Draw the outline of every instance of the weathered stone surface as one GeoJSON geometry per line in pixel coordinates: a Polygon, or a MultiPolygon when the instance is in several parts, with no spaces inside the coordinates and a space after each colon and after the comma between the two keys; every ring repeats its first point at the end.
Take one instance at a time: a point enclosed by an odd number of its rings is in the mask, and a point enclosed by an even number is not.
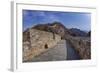
{"type": "Polygon", "coordinates": [[[83,59],[91,59],[91,48],[90,43],[91,45],[90,40],[90,38],[88,37],[83,38],[85,37],[72,37],[74,38],[70,38],[69,41],[71,45],[76,49],[74,50],[77,50],[82,60],[83,59]]]}
{"type": "Polygon", "coordinates": [[[23,50],[23,61],[28,61],[32,60],[32,58],[42,53],[56,45],[61,39],[62,38],[58,35],[50,32],[42,31],[34,29],[29,29],[28,32],[29,32],[28,35],[25,35],[26,38],[27,36],[31,38],[29,38],[24,40],[23,43],[23,47],[24,45],[23,50]],[[53,38],[54,37],[56,38],[53,38]]]}

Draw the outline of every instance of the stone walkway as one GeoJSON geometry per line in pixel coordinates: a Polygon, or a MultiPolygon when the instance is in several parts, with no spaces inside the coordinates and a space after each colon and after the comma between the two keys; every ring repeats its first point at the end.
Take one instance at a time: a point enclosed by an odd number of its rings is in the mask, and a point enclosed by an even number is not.
{"type": "Polygon", "coordinates": [[[66,60],[67,56],[66,40],[65,42],[65,40],[61,40],[55,47],[50,49],[42,54],[34,58],[33,58],[32,62],[46,61],[55,61],[66,60]]]}

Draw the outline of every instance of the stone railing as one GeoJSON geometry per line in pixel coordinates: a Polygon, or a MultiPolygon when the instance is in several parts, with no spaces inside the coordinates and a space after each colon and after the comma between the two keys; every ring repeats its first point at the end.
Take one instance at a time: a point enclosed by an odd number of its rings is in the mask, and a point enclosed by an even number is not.
{"type": "Polygon", "coordinates": [[[67,40],[70,42],[70,43],[79,54],[81,58],[82,59],[91,59],[91,45],[90,38],[86,37],[85,38],[83,37],[72,37],[67,40]]]}

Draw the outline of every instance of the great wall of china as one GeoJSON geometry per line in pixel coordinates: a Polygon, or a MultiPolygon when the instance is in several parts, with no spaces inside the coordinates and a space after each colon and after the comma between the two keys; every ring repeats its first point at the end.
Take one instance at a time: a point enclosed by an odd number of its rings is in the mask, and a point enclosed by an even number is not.
{"type": "MultiPolygon", "coordinates": [[[[47,28],[43,26],[36,27],[34,27],[38,29],[31,28],[27,29],[24,33],[23,31],[23,62],[28,62],[33,60],[33,57],[35,60],[36,56],[42,55],[41,54],[45,52],[46,52],[51,49],[52,49],[58,45],[59,46],[57,51],[57,47],[56,49],[57,53],[58,51],[60,52],[61,50],[59,51],[59,48],[64,50],[66,48],[62,48],[57,44],[59,43],[63,40],[65,40],[67,43],[66,44],[68,43],[75,49],[80,57],[80,59],[91,59],[91,39],[90,37],[86,37],[76,36],[75,37],[69,34],[69,32],[67,31],[70,31],[65,29],[67,28],[65,28],[61,25],[55,24],[51,26],[49,24],[49,27],[47,28]]],[[[65,54],[66,54],[66,61],[67,59],[67,53],[65,53],[64,55],[63,53],[64,56],[62,60],[65,60],[65,54]]],[[[60,56],[60,53],[56,55],[60,56]]],[[[61,45],[65,44],[66,43],[64,43],[61,45]]]]}
{"type": "Polygon", "coordinates": [[[61,38],[59,35],[44,31],[42,31],[34,29],[30,29],[29,32],[28,31],[25,35],[24,33],[24,37],[25,37],[27,38],[24,38],[23,43],[23,61],[29,61],[33,59],[31,58],[35,58],[33,57],[37,56],[42,53],[53,47],[59,42],[60,42],[61,38]]]}

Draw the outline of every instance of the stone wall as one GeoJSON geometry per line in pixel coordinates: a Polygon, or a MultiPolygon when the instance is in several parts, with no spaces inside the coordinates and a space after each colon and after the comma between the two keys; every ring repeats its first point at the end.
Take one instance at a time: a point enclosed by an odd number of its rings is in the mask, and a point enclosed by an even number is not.
{"type": "Polygon", "coordinates": [[[72,45],[79,54],[82,60],[83,59],[91,59],[91,45],[90,38],[88,37],[83,38],[85,37],[73,37],[69,39],[70,44],[72,45]]]}
{"type": "Polygon", "coordinates": [[[57,45],[57,44],[61,39],[62,38],[58,35],[50,32],[42,31],[35,29],[29,29],[27,32],[29,33],[25,35],[24,33],[23,36],[23,40],[24,38],[23,43],[23,62],[27,61],[31,61],[33,57],[37,56],[46,51],[49,49],[50,49],[56,45],[57,45]]]}

